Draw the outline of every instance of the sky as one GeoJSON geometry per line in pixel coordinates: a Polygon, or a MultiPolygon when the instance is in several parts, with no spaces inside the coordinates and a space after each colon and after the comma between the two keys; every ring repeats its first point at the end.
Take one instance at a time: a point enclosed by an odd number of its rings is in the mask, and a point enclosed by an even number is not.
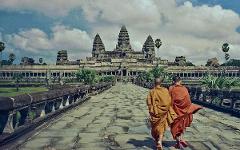
{"type": "Polygon", "coordinates": [[[217,57],[222,63],[224,60],[224,55],[221,49],[222,44],[226,42],[230,44],[230,54],[231,58],[239,59],[240,55],[240,0],[67,0],[0,0],[0,40],[6,44],[6,48],[3,53],[5,60],[11,52],[15,53],[17,58],[16,64],[25,56],[32,57],[37,61],[41,56],[46,63],[54,64],[56,60],[57,52],[62,49],[67,49],[70,60],[81,59],[91,55],[92,45],[94,36],[99,33],[105,46],[106,50],[111,51],[116,47],[118,34],[122,25],[126,25],[130,38],[130,43],[135,51],[141,51],[143,45],[148,35],[152,35],[153,39],[160,38],[163,44],[157,53],[162,59],[167,59],[172,62],[176,56],[184,55],[190,61],[198,65],[202,64],[206,64],[207,59],[217,57]]]}

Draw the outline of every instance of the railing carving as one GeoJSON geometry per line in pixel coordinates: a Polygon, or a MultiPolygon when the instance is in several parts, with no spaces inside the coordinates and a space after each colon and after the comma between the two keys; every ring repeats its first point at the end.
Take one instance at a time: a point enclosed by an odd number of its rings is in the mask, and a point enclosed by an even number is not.
{"type": "Polygon", "coordinates": [[[38,122],[38,120],[42,120],[54,114],[62,111],[80,103],[87,99],[91,96],[99,93],[110,88],[114,83],[100,83],[91,86],[85,85],[78,86],[74,87],[68,87],[64,89],[60,89],[50,90],[46,92],[41,92],[29,94],[25,94],[13,97],[0,97],[0,143],[10,135],[25,129],[29,127],[34,122],[38,122]]]}
{"type": "MultiPolygon", "coordinates": [[[[240,117],[240,90],[231,90],[223,89],[225,90],[219,89],[207,89],[203,87],[199,86],[185,86],[188,88],[191,99],[194,103],[196,103],[221,111],[229,113],[233,115],[238,116],[240,117]]],[[[151,89],[152,87],[153,89],[153,83],[134,83],[136,84],[143,87],[151,89]]],[[[162,85],[169,88],[169,85],[165,84],[162,85]]]]}

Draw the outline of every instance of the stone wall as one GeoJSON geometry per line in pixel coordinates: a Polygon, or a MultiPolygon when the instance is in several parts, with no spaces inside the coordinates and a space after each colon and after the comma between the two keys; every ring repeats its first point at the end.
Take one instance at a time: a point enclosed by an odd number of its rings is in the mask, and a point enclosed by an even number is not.
{"type": "MultiPolygon", "coordinates": [[[[235,90],[223,89],[225,90],[217,89],[207,89],[203,87],[199,86],[191,86],[187,85],[186,87],[188,88],[191,98],[192,102],[214,109],[218,111],[222,111],[240,117],[240,90],[235,90]]],[[[154,86],[153,83],[134,83],[136,84],[143,87],[151,89],[154,86]]],[[[163,84],[164,87],[168,88],[170,86],[167,84],[163,84]]]]}
{"type": "Polygon", "coordinates": [[[50,118],[54,117],[59,114],[75,106],[76,106],[90,98],[91,95],[97,94],[105,90],[110,88],[114,83],[110,82],[111,83],[104,83],[96,84],[91,86],[85,85],[73,87],[60,88],[52,90],[46,92],[42,92],[27,94],[20,95],[13,97],[0,97],[0,146],[7,142],[9,139],[14,138],[17,134],[21,134],[27,132],[28,130],[32,130],[46,121],[50,118]]]}

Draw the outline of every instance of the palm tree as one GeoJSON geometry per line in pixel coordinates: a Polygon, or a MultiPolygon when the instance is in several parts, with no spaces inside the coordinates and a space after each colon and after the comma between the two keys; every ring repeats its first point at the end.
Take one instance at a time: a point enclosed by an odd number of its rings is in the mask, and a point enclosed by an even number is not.
{"type": "Polygon", "coordinates": [[[14,53],[10,53],[9,56],[9,61],[12,65],[13,61],[17,58],[16,57],[14,53]]]}
{"type": "Polygon", "coordinates": [[[0,60],[0,64],[2,67],[2,52],[5,48],[5,44],[4,43],[0,41],[0,51],[1,55],[0,60]]]}
{"type": "Polygon", "coordinates": [[[42,64],[43,62],[43,58],[39,58],[39,63],[42,64]]]}
{"type": "MultiPolygon", "coordinates": [[[[157,48],[159,52],[159,49],[162,44],[162,43],[161,39],[156,39],[155,41],[155,45],[157,48]]],[[[157,56],[158,58],[158,55],[157,56]]]]}
{"type": "Polygon", "coordinates": [[[225,58],[226,62],[229,60],[230,56],[228,52],[230,50],[229,45],[228,43],[224,43],[222,46],[222,50],[225,54],[225,58]]]}

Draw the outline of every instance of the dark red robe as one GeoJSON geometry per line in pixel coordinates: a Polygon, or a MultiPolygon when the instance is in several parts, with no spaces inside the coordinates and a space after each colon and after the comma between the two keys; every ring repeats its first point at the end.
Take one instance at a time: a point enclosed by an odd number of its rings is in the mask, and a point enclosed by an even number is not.
{"type": "Polygon", "coordinates": [[[174,111],[176,112],[178,116],[171,125],[171,132],[174,139],[175,139],[179,136],[185,131],[188,126],[189,128],[191,124],[193,119],[193,114],[195,113],[202,108],[201,106],[197,105],[191,103],[190,96],[188,92],[187,88],[182,85],[174,85],[169,88],[169,91],[172,98],[173,106],[174,111]]]}

